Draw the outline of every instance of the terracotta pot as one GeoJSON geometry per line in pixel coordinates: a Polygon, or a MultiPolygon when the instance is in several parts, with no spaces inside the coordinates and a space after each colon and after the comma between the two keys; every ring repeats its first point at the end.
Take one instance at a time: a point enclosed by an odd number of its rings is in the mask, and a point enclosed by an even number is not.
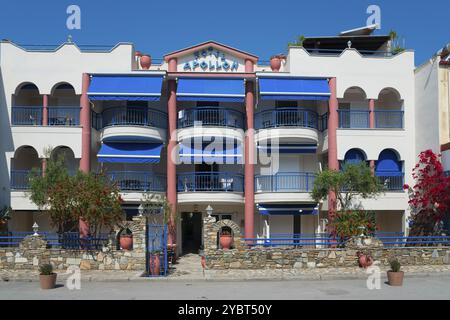
{"type": "Polygon", "coordinates": [[[220,246],[225,250],[229,250],[233,241],[233,237],[230,235],[220,235],[220,246]]]}
{"type": "Polygon", "coordinates": [[[142,56],[142,53],[140,51],[136,51],[135,54],[135,56],[140,57],[142,56]]]}
{"type": "Polygon", "coordinates": [[[404,272],[402,271],[397,272],[389,271],[387,273],[388,278],[388,282],[390,286],[402,286],[403,284],[404,272]]]}
{"type": "Polygon", "coordinates": [[[148,55],[142,55],[140,58],[140,64],[142,68],[142,69],[147,70],[151,67],[152,60],[150,56],[148,55]]]}
{"type": "Polygon", "coordinates": [[[40,280],[40,285],[41,289],[46,290],[50,289],[54,289],[56,285],[57,274],[55,273],[51,274],[53,275],[41,275],[39,276],[40,280]]]}
{"type": "Polygon", "coordinates": [[[278,57],[272,57],[270,60],[270,64],[272,71],[276,72],[280,72],[279,71],[281,67],[281,62],[282,60],[278,57]]]}
{"type": "Polygon", "coordinates": [[[131,235],[121,235],[120,238],[120,247],[124,250],[125,250],[129,251],[133,249],[133,236],[131,235]]]}
{"type": "Polygon", "coordinates": [[[361,254],[358,259],[360,267],[365,268],[366,268],[370,267],[373,263],[373,259],[372,257],[367,255],[361,254]]]}
{"type": "Polygon", "coordinates": [[[160,274],[160,258],[159,254],[152,254],[150,255],[149,268],[149,273],[153,276],[159,276],[160,274]]]}

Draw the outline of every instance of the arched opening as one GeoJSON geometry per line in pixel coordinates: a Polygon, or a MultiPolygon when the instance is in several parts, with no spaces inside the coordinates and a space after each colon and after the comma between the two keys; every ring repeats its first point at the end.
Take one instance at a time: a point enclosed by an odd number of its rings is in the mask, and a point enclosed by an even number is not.
{"type": "Polygon", "coordinates": [[[398,91],[392,88],[384,88],[379,94],[378,99],[375,103],[375,124],[376,128],[403,128],[404,123],[403,116],[403,101],[398,91]]]}
{"type": "Polygon", "coordinates": [[[227,250],[233,248],[234,241],[234,233],[231,227],[227,226],[223,226],[219,229],[218,234],[218,249],[223,249],[227,250]]]}
{"type": "Polygon", "coordinates": [[[37,126],[42,125],[43,119],[43,98],[39,91],[38,87],[32,83],[25,83],[18,86],[13,96],[12,117],[11,121],[12,125],[23,125],[30,126],[28,125],[37,126]]]}
{"type": "Polygon", "coordinates": [[[51,96],[49,98],[49,126],[76,126],[80,125],[80,96],[76,94],[75,90],[72,85],[66,83],[62,83],[57,85],[53,88],[51,96]]]}
{"type": "Polygon", "coordinates": [[[14,190],[25,190],[29,189],[29,178],[32,173],[40,174],[42,167],[42,163],[37,151],[33,147],[29,146],[23,146],[16,150],[14,158],[11,159],[11,188],[14,190]]]}
{"type": "Polygon", "coordinates": [[[52,160],[56,160],[60,158],[63,160],[64,165],[67,169],[70,175],[74,175],[77,171],[79,167],[79,163],[80,159],[76,159],[73,150],[70,148],[65,146],[61,146],[56,148],[52,150],[51,156],[52,160]]]}
{"type": "Polygon", "coordinates": [[[397,153],[393,150],[389,149],[384,149],[380,154],[378,160],[376,163],[375,174],[380,180],[388,191],[399,191],[403,190],[404,180],[403,166],[401,162],[397,153]]]}
{"type": "Polygon", "coordinates": [[[339,99],[339,128],[369,128],[369,105],[366,94],[364,90],[358,87],[351,87],[346,90],[342,99],[339,99]]]}

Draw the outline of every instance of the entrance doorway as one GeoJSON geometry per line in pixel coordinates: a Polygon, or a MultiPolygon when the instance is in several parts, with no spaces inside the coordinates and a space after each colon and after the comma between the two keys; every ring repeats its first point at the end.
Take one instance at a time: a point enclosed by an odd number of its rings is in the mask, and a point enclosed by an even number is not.
{"type": "Polygon", "coordinates": [[[202,244],[202,213],[188,213],[184,212],[186,213],[182,213],[182,255],[191,253],[198,254],[202,244]]]}

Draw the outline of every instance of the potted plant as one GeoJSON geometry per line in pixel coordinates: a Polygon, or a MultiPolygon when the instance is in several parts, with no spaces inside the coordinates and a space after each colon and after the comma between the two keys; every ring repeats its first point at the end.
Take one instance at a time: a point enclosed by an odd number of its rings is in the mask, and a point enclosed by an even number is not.
{"type": "Polygon", "coordinates": [[[221,248],[225,250],[229,250],[231,247],[233,240],[233,238],[230,231],[226,230],[223,230],[220,235],[220,240],[219,240],[221,248]]]}
{"type": "Polygon", "coordinates": [[[285,60],[286,58],[284,55],[280,54],[276,55],[275,55],[270,58],[270,64],[272,71],[276,72],[280,72],[279,71],[281,67],[282,60],[285,60]]]}
{"type": "Polygon", "coordinates": [[[154,251],[150,253],[149,260],[149,274],[151,274],[153,276],[159,276],[160,274],[161,269],[159,268],[161,267],[160,252],[158,251],[154,251]]]}
{"type": "Polygon", "coordinates": [[[133,236],[131,230],[127,228],[125,228],[122,232],[120,236],[120,247],[124,250],[128,250],[128,251],[133,249],[133,236]]]}
{"type": "Polygon", "coordinates": [[[397,259],[393,259],[390,261],[390,265],[391,271],[390,269],[387,273],[388,278],[388,282],[390,286],[402,286],[403,284],[404,272],[399,270],[402,268],[400,263],[397,259]]]}
{"type": "Polygon", "coordinates": [[[146,54],[142,54],[142,56],[140,58],[140,64],[142,68],[142,69],[146,70],[150,69],[152,61],[152,59],[150,55],[146,54]]]}
{"type": "Polygon", "coordinates": [[[56,285],[56,282],[57,274],[53,272],[53,266],[50,264],[44,264],[39,267],[40,276],[40,283],[41,289],[47,290],[50,289],[54,289],[56,285]]]}

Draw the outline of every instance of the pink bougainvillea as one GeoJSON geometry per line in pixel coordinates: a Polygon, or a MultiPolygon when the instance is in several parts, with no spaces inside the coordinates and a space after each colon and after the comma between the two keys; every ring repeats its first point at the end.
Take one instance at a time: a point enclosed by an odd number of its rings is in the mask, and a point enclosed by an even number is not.
{"type": "Polygon", "coordinates": [[[426,150],[419,155],[419,163],[414,167],[412,175],[415,181],[415,185],[411,187],[405,184],[404,189],[409,190],[409,203],[412,210],[411,219],[411,226],[410,235],[415,236],[440,234],[442,223],[446,214],[450,208],[450,177],[446,177],[444,171],[442,164],[440,160],[440,155],[436,154],[431,150],[426,150]]]}

